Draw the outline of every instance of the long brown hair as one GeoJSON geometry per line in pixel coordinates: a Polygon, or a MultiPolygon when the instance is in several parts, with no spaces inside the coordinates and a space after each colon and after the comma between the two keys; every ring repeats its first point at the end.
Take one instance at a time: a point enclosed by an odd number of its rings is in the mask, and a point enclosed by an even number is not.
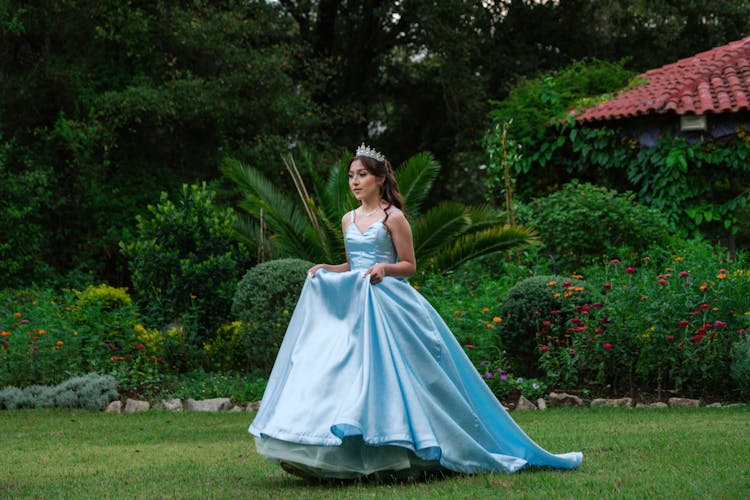
{"type": "Polygon", "coordinates": [[[368,172],[378,177],[383,177],[384,181],[381,187],[381,198],[389,204],[385,209],[386,215],[383,223],[385,224],[389,216],[388,211],[392,206],[403,209],[403,199],[398,189],[392,166],[387,159],[380,161],[367,156],[355,156],[348,161],[346,168],[348,172],[352,163],[358,159],[363,164],[368,172]]]}

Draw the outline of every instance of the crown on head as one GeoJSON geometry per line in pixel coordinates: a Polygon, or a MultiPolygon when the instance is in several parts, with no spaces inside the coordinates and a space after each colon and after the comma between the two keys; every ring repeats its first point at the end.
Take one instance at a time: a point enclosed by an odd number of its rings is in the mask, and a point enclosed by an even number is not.
{"type": "Polygon", "coordinates": [[[357,147],[355,156],[362,156],[372,158],[380,162],[385,161],[385,156],[374,149],[369,147],[363,143],[358,147],[357,147]]]}

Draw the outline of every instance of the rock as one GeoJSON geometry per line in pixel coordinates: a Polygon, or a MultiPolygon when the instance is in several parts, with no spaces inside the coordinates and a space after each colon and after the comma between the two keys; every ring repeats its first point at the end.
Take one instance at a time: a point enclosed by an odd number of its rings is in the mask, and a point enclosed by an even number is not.
{"type": "Polygon", "coordinates": [[[708,408],[721,408],[722,406],[722,404],[718,402],[714,403],[711,404],[705,406],[708,408]]]}
{"type": "Polygon", "coordinates": [[[247,404],[245,411],[250,412],[257,412],[259,409],[261,401],[252,401],[247,404]]]}
{"type": "Polygon", "coordinates": [[[171,399],[162,400],[161,403],[162,407],[168,410],[177,411],[183,411],[183,403],[181,399],[177,398],[169,398],[171,399]]]}
{"type": "Polygon", "coordinates": [[[635,407],[638,408],[668,408],[667,404],[663,402],[655,402],[653,403],[637,403],[635,407]]]}
{"type": "Polygon", "coordinates": [[[582,399],[577,396],[565,393],[561,393],[551,392],[549,395],[549,407],[580,407],[584,405],[582,399]]]}
{"type": "Polygon", "coordinates": [[[537,408],[534,404],[525,397],[522,395],[520,395],[519,399],[516,405],[516,410],[536,410],[537,408]]]}
{"type": "Polygon", "coordinates": [[[633,408],[633,402],[632,398],[624,397],[625,398],[611,399],[607,399],[599,398],[592,400],[590,406],[593,407],[598,407],[602,406],[605,407],[628,408],[633,408]]]}
{"type": "Polygon", "coordinates": [[[228,411],[233,412],[242,412],[243,410],[244,409],[239,406],[235,405],[228,411]]]}
{"type": "Polygon", "coordinates": [[[201,411],[212,412],[225,411],[231,409],[233,406],[229,398],[216,398],[201,400],[194,400],[189,398],[187,401],[187,409],[191,411],[201,411]]]}
{"type": "Polygon", "coordinates": [[[136,400],[128,398],[124,409],[124,413],[134,413],[144,411],[150,410],[150,404],[148,401],[136,400]]]}
{"type": "Polygon", "coordinates": [[[536,403],[539,410],[543,410],[542,411],[547,409],[547,404],[545,399],[543,398],[538,398],[536,403]]]}
{"type": "Polygon", "coordinates": [[[700,401],[696,399],[679,398],[675,397],[668,398],[668,404],[670,407],[681,408],[696,408],[700,406],[700,401]]]}
{"type": "Polygon", "coordinates": [[[107,413],[121,413],[122,411],[122,402],[118,400],[117,400],[110,402],[110,403],[103,412],[107,413]]]}

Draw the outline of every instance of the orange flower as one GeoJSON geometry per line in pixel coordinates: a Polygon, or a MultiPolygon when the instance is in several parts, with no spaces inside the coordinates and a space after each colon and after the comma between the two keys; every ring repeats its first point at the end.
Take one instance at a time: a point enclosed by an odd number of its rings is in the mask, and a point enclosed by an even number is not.
{"type": "Polygon", "coordinates": [[[719,273],[716,277],[717,279],[722,280],[726,279],[727,275],[726,273],[719,273]]]}
{"type": "Polygon", "coordinates": [[[674,259],[676,262],[680,262],[684,261],[684,257],[678,256],[679,257],[675,257],[674,259]]]}
{"type": "Polygon", "coordinates": [[[572,274],[571,277],[575,279],[583,279],[583,276],[580,274],[572,274]]]}
{"type": "Polygon", "coordinates": [[[560,292],[554,294],[555,299],[556,298],[558,298],[562,295],[559,293],[560,292]]]}
{"type": "Polygon", "coordinates": [[[550,281],[546,284],[548,284],[548,286],[554,286],[558,283],[557,282],[553,280],[554,281],[550,281]]]}
{"type": "Polygon", "coordinates": [[[62,340],[58,340],[56,344],[57,347],[60,347],[64,345],[64,342],[62,340]]]}
{"type": "Polygon", "coordinates": [[[498,316],[493,317],[493,323],[498,323],[502,322],[502,318],[498,316]]]}
{"type": "Polygon", "coordinates": [[[21,317],[21,313],[19,312],[15,312],[14,315],[15,318],[19,318],[21,317]]]}
{"type": "Polygon", "coordinates": [[[7,337],[11,335],[11,333],[7,331],[3,331],[1,332],[0,333],[0,337],[7,337]]]}
{"type": "Polygon", "coordinates": [[[481,311],[482,313],[486,313],[490,311],[490,309],[488,307],[484,307],[481,311]]]}
{"type": "Polygon", "coordinates": [[[43,335],[47,333],[45,330],[41,329],[39,329],[38,332],[38,334],[43,335]]]}
{"type": "Polygon", "coordinates": [[[414,283],[413,287],[415,290],[419,290],[420,289],[419,285],[415,284],[414,283]]]}
{"type": "Polygon", "coordinates": [[[485,323],[488,329],[489,328],[491,329],[494,328],[494,324],[487,322],[489,323],[485,323]]]}
{"type": "Polygon", "coordinates": [[[708,284],[704,282],[704,283],[701,284],[699,288],[700,288],[701,292],[705,292],[707,290],[708,286],[708,284]]]}

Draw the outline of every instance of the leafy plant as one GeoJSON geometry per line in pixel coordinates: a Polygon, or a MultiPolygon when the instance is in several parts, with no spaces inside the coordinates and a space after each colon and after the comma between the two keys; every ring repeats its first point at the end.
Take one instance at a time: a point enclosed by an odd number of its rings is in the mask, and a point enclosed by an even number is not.
{"type": "Polygon", "coordinates": [[[734,343],[732,349],[732,354],[731,375],[737,387],[741,398],[746,401],[750,401],[750,336],[747,329],[743,329],[741,338],[734,343]]]}
{"type": "Polygon", "coordinates": [[[204,184],[184,185],[173,202],[166,193],[162,193],[159,204],[148,208],[149,216],[137,216],[138,227],[135,235],[129,241],[120,243],[121,251],[129,260],[134,292],[140,308],[151,321],[164,326],[175,321],[187,329],[194,329],[196,339],[208,339],[223,320],[228,317],[235,286],[248,261],[244,246],[235,242],[232,236],[235,215],[231,209],[221,209],[214,204],[215,194],[204,184]]]}
{"type": "Polygon", "coordinates": [[[110,376],[91,373],[83,376],[72,377],[54,386],[46,386],[34,385],[21,389],[14,387],[6,387],[0,390],[0,408],[10,409],[29,408],[48,408],[52,407],[65,408],[80,408],[94,410],[102,410],[112,401],[119,397],[116,380],[110,376]]]}

